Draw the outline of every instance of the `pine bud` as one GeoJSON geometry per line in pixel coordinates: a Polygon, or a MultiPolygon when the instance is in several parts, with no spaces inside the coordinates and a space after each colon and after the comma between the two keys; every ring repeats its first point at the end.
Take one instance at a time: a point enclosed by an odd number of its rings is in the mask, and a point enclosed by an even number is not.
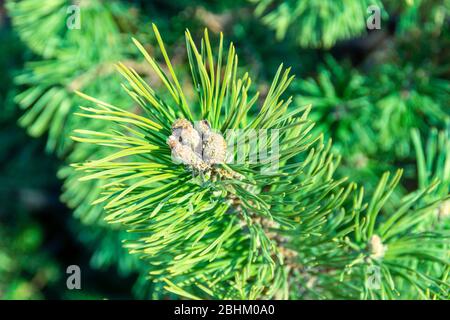
{"type": "Polygon", "coordinates": [[[442,220],[450,216],[450,200],[446,200],[439,206],[438,211],[438,218],[442,220]]]}
{"type": "Polygon", "coordinates": [[[227,146],[224,138],[219,134],[212,132],[203,142],[203,159],[206,163],[211,164],[217,164],[224,163],[226,155],[226,148],[227,146]]]}
{"type": "Polygon", "coordinates": [[[226,143],[221,134],[212,131],[209,123],[205,120],[198,121],[194,127],[187,119],[177,119],[172,126],[172,134],[167,141],[172,151],[172,155],[175,161],[183,163],[199,171],[204,171],[211,168],[212,165],[217,164],[224,163],[226,155],[226,143]]]}
{"type": "Polygon", "coordinates": [[[188,147],[197,154],[201,157],[202,142],[200,134],[195,130],[190,122],[185,119],[177,119],[172,126],[172,137],[176,139],[183,145],[188,147]]]}
{"type": "Polygon", "coordinates": [[[206,170],[207,166],[206,165],[198,154],[191,149],[188,145],[181,144],[179,140],[176,136],[173,135],[168,138],[168,143],[172,151],[172,157],[175,162],[179,163],[183,163],[193,168],[200,171],[206,170]]]}
{"type": "Polygon", "coordinates": [[[227,146],[225,140],[221,134],[212,131],[210,125],[207,120],[198,121],[195,125],[196,130],[197,130],[201,136],[203,144],[202,157],[205,162],[210,165],[224,163],[226,155],[226,148],[227,146]]]}
{"type": "Polygon", "coordinates": [[[381,238],[377,235],[373,235],[370,239],[369,241],[368,248],[371,254],[370,256],[374,259],[378,260],[383,258],[386,252],[387,248],[387,246],[382,244],[381,238]]]}
{"type": "Polygon", "coordinates": [[[209,124],[207,120],[202,120],[195,123],[195,128],[202,138],[203,140],[203,137],[207,137],[211,132],[210,124],[209,124]]]}

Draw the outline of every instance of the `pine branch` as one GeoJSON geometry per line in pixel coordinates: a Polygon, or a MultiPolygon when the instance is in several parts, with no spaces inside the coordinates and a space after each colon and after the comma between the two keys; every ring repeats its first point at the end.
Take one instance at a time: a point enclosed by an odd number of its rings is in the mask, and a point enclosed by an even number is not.
{"type": "MultiPolygon", "coordinates": [[[[104,145],[117,150],[105,157],[77,165],[77,169],[89,173],[84,179],[100,179],[106,182],[102,199],[108,212],[107,221],[125,224],[130,231],[143,233],[140,241],[128,242],[127,246],[131,251],[143,255],[152,265],[150,273],[157,279],[167,281],[169,290],[178,292],[193,283],[202,284],[202,288],[216,288],[203,281],[210,278],[217,282],[228,282],[235,289],[227,293],[213,293],[228,297],[255,298],[262,294],[272,296],[287,284],[279,281],[278,288],[268,288],[268,280],[283,279],[284,270],[276,267],[284,260],[276,241],[267,235],[267,221],[281,229],[292,228],[299,215],[285,216],[286,203],[297,201],[304,196],[303,210],[317,213],[306,220],[305,224],[318,225],[339,201],[332,194],[342,195],[342,191],[335,191],[343,181],[333,181],[331,177],[335,161],[319,138],[308,134],[312,127],[306,118],[308,110],[300,108],[296,113],[305,112],[302,116],[285,113],[291,100],[281,101],[281,95],[292,80],[287,71],[283,72],[280,67],[267,96],[258,114],[252,118],[248,113],[257,100],[247,98],[250,82],[247,74],[239,79],[236,72],[237,62],[233,45],[229,47],[226,63],[222,66],[222,37],[219,44],[219,55],[214,58],[206,30],[200,52],[196,47],[190,33],[186,32],[187,50],[199,109],[193,108],[184,95],[178,79],[173,71],[158,32],[154,26],[164,59],[168,65],[169,75],[136,43],[169,92],[173,101],[163,100],[131,69],[119,64],[119,70],[129,82],[127,92],[145,111],[145,117],[134,115],[120,108],[86,96],[96,107],[82,108],[82,116],[118,124],[107,133],[78,130],[74,139],[80,142],[104,145]],[[249,163],[224,165],[222,169],[238,173],[243,179],[235,179],[217,175],[217,170],[204,174],[200,183],[184,165],[174,165],[166,140],[170,134],[170,127],[176,117],[184,116],[191,120],[207,120],[213,128],[224,134],[227,129],[241,129],[244,135],[253,129],[271,129],[280,131],[280,161],[287,166],[275,174],[261,174],[262,165],[249,163]],[[290,187],[301,181],[299,194],[288,196],[290,187]],[[330,194],[330,199],[326,200],[321,196],[313,196],[320,189],[325,194],[330,194]],[[301,163],[291,162],[298,155],[303,155],[306,161],[301,163]],[[192,118],[195,109],[199,116],[192,118]]],[[[244,141],[244,158],[248,158],[250,151],[249,145],[244,141]]]]}

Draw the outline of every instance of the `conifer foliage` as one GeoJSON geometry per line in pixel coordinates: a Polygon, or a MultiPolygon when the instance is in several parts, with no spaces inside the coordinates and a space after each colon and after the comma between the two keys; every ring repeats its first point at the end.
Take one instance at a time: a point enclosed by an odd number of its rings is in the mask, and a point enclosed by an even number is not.
{"type": "Polygon", "coordinates": [[[185,4],[203,12],[205,26],[216,18],[225,33],[215,33],[191,23],[189,10],[170,3],[147,18],[146,3],[122,1],[81,0],[82,28],[73,31],[66,27],[66,10],[72,1],[54,0],[43,6],[32,0],[8,0],[7,7],[14,29],[32,56],[15,79],[17,93],[14,103],[24,111],[19,123],[32,136],[45,136],[48,152],[58,155],[64,163],[58,174],[63,184],[62,200],[79,220],[77,238],[92,254],[91,264],[100,269],[114,266],[121,274],[138,276],[133,292],[136,298],[241,299],[449,299],[450,244],[449,219],[450,205],[449,71],[443,51],[448,47],[448,30],[436,10],[446,6],[440,2],[426,7],[421,1],[398,6],[388,1],[288,1],[254,0],[205,9],[202,0],[185,4]],[[385,10],[383,22],[393,13],[401,15],[396,29],[383,48],[367,52],[360,63],[334,56],[332,51],[300,51],[317,59],[306,77],[299,58],[292,54],[287,62],[279,55],[279,66],[264,65],[264,55],[277,56],[276,48],[251,48],[252,30],[241,29],[239,19],[245,14],[260,31],[275,30],[276,43],[290,50],[329,49],[342,40],[365,35],[367,11],[371,4],[385,10]],[[172,8],[175,12],[171,20],[187,27],[184,37],[163,24],[159,28],[148,20],[160,20],[172,8]],[[255,63],[268,68],[255,83],[251,78],[255,63]],[[412,53],[408,37],[430,45],[412,53]],[[417,32],[413,24],[423,23],[428,27],[417,32]],[[422,7],[422,15],[413,14],[422,7]]]}

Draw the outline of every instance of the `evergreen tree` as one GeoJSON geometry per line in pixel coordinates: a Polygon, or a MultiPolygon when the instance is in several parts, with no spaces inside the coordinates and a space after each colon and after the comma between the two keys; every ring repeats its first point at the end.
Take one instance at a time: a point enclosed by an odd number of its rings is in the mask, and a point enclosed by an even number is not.
{"type": "MultiPolygon", "coordinates": [[[[33,137],[45,136],[47,152],[56,154],[64,163],[57,174],[63,183],[61,199],[75,214],[74,235],[91,253],[91,265],[97,269],[116,268],[122,276],[136,275],[135,298],[305,299],[449,299],[449,192],[450,182],[448,30],[449,1],[233,1],[212,5],[203,1],[155,3],[120,1],[82,1],[54,0],[44,4],[31,0],[8,0],[7,5],[14,29],[27,49],[25,65],[15,79],[16,103],[24,112],[18,123],[33,137]],[[342,59],[336,52],[343,40],[364,41],[369,5],[377,5],[382,11],[383,24],[395,23],[395,32],[384,33],[382,42],[358,59],[342,59]],[[68,28],[69,7],[76,5],[81,11],[81,29],[68,28]],[[293,66],[294,72],[284,66],[272,67],[274,62],[293,66]],[[270,38],[268,29],[276,30],[274,43],[270,38]],[[156,21],[162,32],[154,25],[149,29],[149,20],[156,21]],[[263,132],[267,139],[250,139],[263,132]],[[268,47],[261,43],[261,35],[267,38],[268,47]],[[256,84],[249,78],[258,75],[256,84]]],[[[0,288],[10,282],[11,269],[0,270],[0,288]]],[[[11,261],[9,251],[0,249],[0,261],[11,261]]]]}

